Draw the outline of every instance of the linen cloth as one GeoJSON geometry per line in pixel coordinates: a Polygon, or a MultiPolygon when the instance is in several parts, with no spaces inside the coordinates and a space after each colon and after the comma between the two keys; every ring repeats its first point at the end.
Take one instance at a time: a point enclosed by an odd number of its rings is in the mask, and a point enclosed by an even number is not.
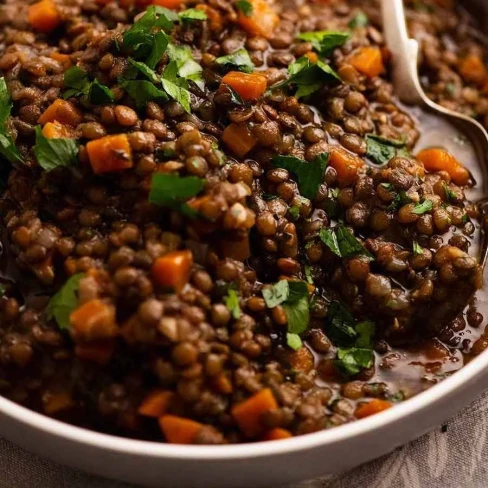
{"type": "MultiPolygon", "coordinates": [[[[483,396],[442,426],[440,425],[428,434],[386,456],[347,472],[283,488],[457,488],[488,488],[488,391],[483,396]]],[[[89,475],[40,458],[23,450],[4,439],[0,439],[0,488],[137,488],[134,486],[89,475]]]]}

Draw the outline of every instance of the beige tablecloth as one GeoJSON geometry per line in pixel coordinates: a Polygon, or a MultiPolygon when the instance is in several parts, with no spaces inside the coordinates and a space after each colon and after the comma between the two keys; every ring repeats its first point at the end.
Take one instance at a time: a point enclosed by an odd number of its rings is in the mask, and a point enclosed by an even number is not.
{"type": "MultiPolygon", "coordinates": [[[[384,457],[348,472],[285,488],[458,488],[488,488],[488,392],[443,426],[440,425],[430,433],[384,457]]],[[[0,488],[135,488],[133,486],[88,475],[56,464],[33,455],[17,447],[5,440],[0,439],[0,488]]]]}

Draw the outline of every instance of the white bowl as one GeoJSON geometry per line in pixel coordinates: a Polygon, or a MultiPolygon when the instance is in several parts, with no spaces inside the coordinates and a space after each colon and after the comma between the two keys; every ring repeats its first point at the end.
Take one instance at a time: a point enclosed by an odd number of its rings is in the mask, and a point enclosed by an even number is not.
{"type": "Polygon", "coordinates": [[[350,468],[385,454],[423,434],[433,427],[440,424],[488,388],[488,352],[475,359],[450,378],[409,400],[377,415],[333,429],[281,441],[224,446],[183,446],[132,440],[98,433],[68,425],[31,411],[0,397],[0,434],[24,448],[61,463],[99,475],[147,486],[182,487],[243,488],[272,486],[304,480],[350,468]]]}

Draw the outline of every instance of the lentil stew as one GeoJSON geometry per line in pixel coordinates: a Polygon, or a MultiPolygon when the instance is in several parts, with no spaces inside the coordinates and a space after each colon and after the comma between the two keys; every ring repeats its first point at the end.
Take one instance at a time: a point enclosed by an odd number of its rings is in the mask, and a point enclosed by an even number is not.
{"type": "MultiPolygon", "coordinates": [[[[464,163],[441,147],[416,149],[422,127],[411,111],[397,102],[389,82],[390,55],[370,1],[245,0],[180,1],[176,0],[7,0],[0,7],[0,123],[2,250],[0,266],[0,394],[16,402],[75,425],[135,438],[185,444],[217,444],[282,439],[330,428],[380,412],[444,379],[488,346],[484,330],[483,271],[477,259],[483,220],[475,195],[476,184],[464,163]]],[[[442,29],[431,32],[430,24],[439,26],[448,5],[434,7],[412,17],[411,30],[427,33],[439,42],[442,29]]],[[[431,97],[436,98],[442,67],[429,63],[428,42],[424,47],[431,97]]],[[[456,79],[458,89],[473,96],[474,74],[456,79]]]]}

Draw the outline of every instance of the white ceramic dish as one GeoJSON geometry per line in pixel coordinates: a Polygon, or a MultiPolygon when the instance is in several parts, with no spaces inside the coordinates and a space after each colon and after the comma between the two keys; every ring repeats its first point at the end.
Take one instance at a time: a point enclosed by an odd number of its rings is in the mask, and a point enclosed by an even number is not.
{"type": "Polygon", "coordinates": [[[312,478],[350,468],[380,456],[421,435],[444,421],[488,388],[488,353],[484,353],[446,380],[402,404],[375,416],[326,431],[281,441],[225,446],[179,446],[131,440],[97,433],[65,424],[28,410],[0,397],[0,435],[31,451],[61,463],[96,474],[145,486],[164,487],[247,488],[270,487],[312,478]]]}

